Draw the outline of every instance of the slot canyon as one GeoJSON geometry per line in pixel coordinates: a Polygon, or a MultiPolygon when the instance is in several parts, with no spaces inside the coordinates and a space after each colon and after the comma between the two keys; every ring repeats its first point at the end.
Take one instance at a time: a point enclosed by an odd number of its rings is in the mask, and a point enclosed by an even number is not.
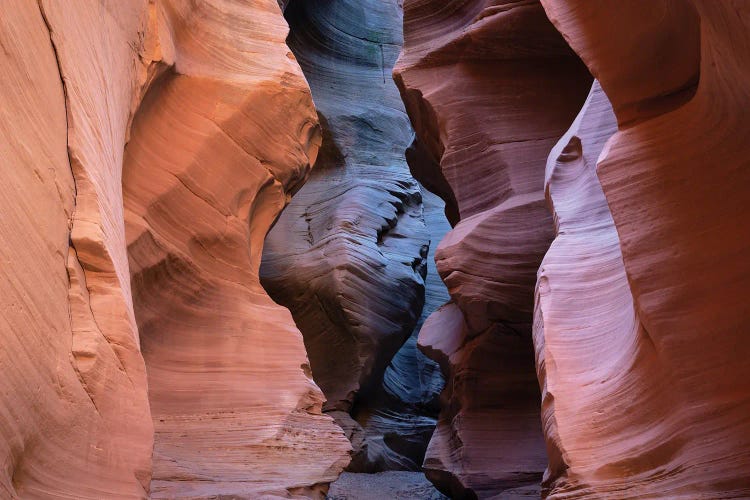
{"type": "Polygon", "coordinates": [[[0,499],[301,499],[360,500],[531,499],[750,499],[750,317],[750,171],[750,3],[746,0],[46,0],[3,0],[0,19],[0,309],[0,499]]]}

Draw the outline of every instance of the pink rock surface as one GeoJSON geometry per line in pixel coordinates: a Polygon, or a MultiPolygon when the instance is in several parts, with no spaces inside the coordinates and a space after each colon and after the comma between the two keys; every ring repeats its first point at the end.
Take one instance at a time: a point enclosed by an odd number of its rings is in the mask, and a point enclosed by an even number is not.
{"type": "MultiPolygon", "coordinates": [[[[546,183],[548,200],[554,212],[558,235],[544,259],[539,272],[534,333],[540,379],[543,386],[543,419],[550,463],[545,480],[545,493],[566,476],[573,484],[580,475],[606,475],[602,454],[638,454],[637,447],[643,445],[650,419],[638,425],[631,423],[633,432],[628,439],[617,440],[616,452],[610,445],[591,448],[589,429],[595,427],[612,432],[632,417],[630,405],[641,399],[650,400],[646,388],[638,385],[640,372],[661,381],[670,377],[653,362],[654,352],[637,317],[624,268],[618,235],[596,174],[596,161],[606,142],[616,131],[616,121],[610,103],[596,82],[582,110],[570,129],[553,150],[548,161],[546,183]]],[[[665,390],[656,390],[656,395],[668,402],[671,395],[665,390]]],[[[668,417],[663,411],[654,416],[662,419],[668,417]]]]}
{"type": "Polygon", "coordinates": [[[546,460],[539,424],[539,394],[531,389],[536,385],[536,376],[528,367],[533,364],[534,350],[528,339],[520,336],[497,334],[472,336],[464,321],[464,314],[455,304],[449,303],[431,315],[420,333],[419,343],[424,352],[440,363],[449,382],[442,396],[442,412],[428,449],[424,464],[426,476],[453,498],[489,498],[523,487],[538,491],[542,467],[546,460]]]}
{"type": "Polygon", "coordinates": [[[535,331],[540,377],[546,388],[544,414],[551,461],[546,484],[550,498],[746,498],[750,493],[747,469],[750,458],[750,392],[745,320],[750,313],[742,285],[750,276],[746,258],[750,245],[746,210],[750,129],[742,116],[748,104],[748,58],[750,11],[744,2],[657,2],[645,12],[640,2],[620,2],[605,10],[598,3],[543,1],[551,19],[599,79],[614,108],[614,116],[602,94],[596,89],[570,132],[550,158],[549,195],[558,216],[560,233],[540,271],[538,314],[535,331]],[[601,193],[593,175],[596,158],[601,193]],[[638,29],[616,28],[630,23],[638,29]]]}
{"type": "Polygon", "coordinates": [[[435,262],[453,300],[449,322],[445,311],[429,319],[419,336],[426,352],[440,353],[449,378],[442,415],[425,460],[426,474],[444,491],[458,497],[493,496],[510,489],[540,482],[546,461],[539,419],[539,390],[534,376],[531,334],[534,283],[538,266],[552,239],[554,226],[544,203],[543,185],[545,157],[578,111],[591,81],[588,73],[547,19],[539,2],[457,1],[445,2],[414,0],[405,2],[405,47],[394,73],[418,138],[409,156],[413,174],[447,200],[446,214],[457,225],[439,245],[435,262]],[[436,342],[453,345],[449,351],[433,347],[436,342]],[[463,327],[455,327],[461,316],[463,327]]]}
{"type": "Polygon", "coordinates": [[[302,339],[288,311],[274,304],[259,285],[258,275],[263,239],[276,216],[306,177],[321,140],[314,108],[302,72],[283,41],[288,31],[277,2],[265,0],[249,4],[218,0],[196,5],[189,1],[61,2],[45,1],[3,5],[0,26],[5,78],[0,125],[4,175],[10,180],[2,196],[3,276],[0,286],[3,308],[0,395],[0,497],[131,498],[174,497],[322,495],[323,484],[333,480],[348,462],[349,444],[340,428],[321,412],[322,394],[312,381],[302,339]]]}
{"type": "Polygon", "coordinates": [[[4,77],[9,79],[2,89],[3,177],[9,179],[3,199],[2,351],[1,427],[2,497],[7,498],[91,498],[144,497],[149,488],[152,429],[146,392],[146,374],[132,311],[123,227],[120,169],[129,113],[137,79],[137,56],[127,43],[137,40],[144,19],[135,3],[121,9],[117,21],[99,5],[85,9],[46,1],[3,4],[1,25],[4,77]]]}

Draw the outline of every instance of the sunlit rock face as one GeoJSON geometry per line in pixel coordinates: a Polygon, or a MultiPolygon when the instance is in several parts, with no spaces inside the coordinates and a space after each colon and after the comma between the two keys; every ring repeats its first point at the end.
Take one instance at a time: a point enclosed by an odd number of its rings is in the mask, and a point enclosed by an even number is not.
{"type": "Polygon", "coordinates": [[[151,471],[152,428],[146,390],[146,377],[131,300],[123,224],[120,172],[131,104],[137,93],[141,65],[138,59],[139,33],[148,23],[147,3],[132,2],[121,8],[116,19],[100,4],[85,8],[52,1],[28,2],[4,2],[0,19],[0,41],[4,83],[0,89],[0,139],[2,182],[0,233],[2,237],[0,352],[0,497],[9,498],[135,498],[147,495],[151,471]]]}
{"type": "Polygon", "coordinates": [[[413,134],[390,72],[402,46],[402,11],[397,0],[342,0],[320,3],[289,1],[284,12],[290,26],[289,42],[310,84],[323,129],[323,143],[317,165],[306,185],[297,193],[268,236],[262,267],[262,281],[275,301],[289,308],[303,333],[314,377],[328,399],[325,407],[346,430],[356,449],[351,470],[418,469],[434,423],[428,407],[435,391],[425,379],[426,389],[419,389],[420,377],[440,379],[435,366],[412,347],[390,362],[413,331],[424,303],[426,261],[430,238],[424,223],[422,192],[410,174],[403,154],[413,134]]]}
{"type": "Polygon", "coordinates": [[[299,67],[284,44],[287,28],[276,1],[241,2],[146,1],[73,3],[44,1],[4,3],[0,23],[4,84],[0,93],[0,135],[5,183],[0,224],[3,243],[0,407],[0,494],[4,498],[146,498],[150,494],[155,498],[316,494],[348,464],[350,446],[340,428],[321,412],[323,396],[311,379],[302,339],[288,311],[274,304],[259,285],[258,270],[264,235],[286,202],[307,176],[322,141],[311,97],[299,67]]]}
{"type": "Polygon", "coordinates": [[[149,391],[155,427],[153,495],[159,497],[223,495],[249,497],[265,494],[314,493],[319,484],[333,480],[348,462],[349,443],[330,417],[321,415],[323,396],[311,379],[302,339],[288,311],[272,302],[260,285],[258,271],[265,235],[293,192],[303,183],[316,156],[321,139],[310,95],[299,68],[283,42],[288,30],[275,1],[247,5],[222,2],[191,7],[190,2],[165,3],[157,18],[161,63],[170,66],[152,83],[136,115],[126,153],[123,181],[129,254],[135,306],[149,378],[149,391]]]}
{"type": "Polygon", "coordinates": [[[448,379],[440,421],[430,444],[424,464],[427,476],[444,491],[461,498],[488,497],[499,494],[527,494],[537,488],[547,463],[539,416],[539,390],[534,370],[534,355],[531,336],[534,285],[539,264],[554,236],[553,223],[544,201],[544,164],[549,151],[569,125],[585,99],[591,80],[588,72],[547,19],[539,2],[406,0],[405,5],[405,47],[394,73],[417,136],[409,155],[411,167],[418,179],[446,200],[446,214],[456,226],[441,242],[436,255],[437,267],[453,301],[430,317],[419,335],[422,348],[441,363],[448,379]]]}
{"type": "Polygon", "coordinates": [[[555,217],[557,236],[540,266],[534,332],[541,381],[543,385],[543,415],[550,462],[545,485],[562,484],[564,477],[577,475],[577,462],[571,471],[567,456],[570,444],[567,438],[575,421],[581,420],[576,427],[581,433],[588,426],[608,426],[607,422],[616,422],[617,413],[627,411],[627,405],[621,401],[634,401],[646,397],[644,388],[634,384],[626,391],[623,384],[633,384],[633,373],[641,369],[651,377],[665,376],[655,365],[634,366],[653,354],[635,310],[623,264],[619,238],[596,173],[596,162],[606,142],[617,130],[616,119],[608,100],[597,81],[582,110],[569,130],[552,151],[547,165],[546,192],[555,217]],[[600,398],[620,401],[609,408],[596,408],[600,398]]]}
{"type": "Polygon", "coordinates": [[[742,289],[750,274],[747,208],[750,154],[750,127],[743,116],[748,107],[750,8],[744,2],[656,1],[645,12],[640,2],[620,2],[605,9],[603,3],[544,1],[546,12],[601,83],[606,98],[596,86],[574,125],[552,154],[548,168],[548,195],[558,221],[558,235],[540,270],[535,336],[539,374],[545,389],[543,416],[551,463],[544,486],[551,498],[746,498],[750,493],[747,471],[750,459],[750,365],[745,323],[750,313],[742,289]]]}

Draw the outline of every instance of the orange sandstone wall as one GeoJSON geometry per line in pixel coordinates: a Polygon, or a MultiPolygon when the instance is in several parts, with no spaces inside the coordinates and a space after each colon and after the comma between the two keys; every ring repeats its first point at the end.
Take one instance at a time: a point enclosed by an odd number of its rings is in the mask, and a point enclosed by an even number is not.
{"type": "Polygon", "coordinates": [[[146,4],[123,9],[117,19],[107,13],[105,4],[66,4],[45,1],[4,3],[2,11],[3,70],[7,83],[2,86],[3,170],[5,180],[2,225],[3,242],[2,325],[0,438],[2,496],[30,498],[70,497],[81,498],[144,497],[149,487],[152,428],[146,390],[146,377],[131,300],[123,222],[120,171],[129,114],[138,79],[137,54],[131,46],[147,23],[146,4]]]}
{"type": "Polygon", "coordinates": [[[273,220],[307,176],[321,138],[309,90],[284,41],[287,31],[277,2],[216,0],[197,5],[187,1],[52,1],[4,3],[0,23],[4,77],[0,126],[5,186],[2,197],[3,277],[0,286],[3,308],[0,395],[0,497],[142,498],[150,491],[154,497],[320,493],[321,484],[333,480],[348,461],[349,445],[342,431],[321,412],[322,394],[312,381],[300,333],[286,310],[272,303],[260,286],[257,277],[263,240],[273,220]]]}

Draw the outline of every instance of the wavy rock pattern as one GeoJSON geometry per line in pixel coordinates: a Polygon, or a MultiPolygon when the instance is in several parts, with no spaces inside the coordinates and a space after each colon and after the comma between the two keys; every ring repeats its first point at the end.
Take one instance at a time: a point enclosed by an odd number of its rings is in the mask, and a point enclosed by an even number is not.
{"type": "Polygon", "coordinates": [[[13,267],[5,270],[0,292],[9,311],[3,314],[2,387],[0,491],[3,497],[142,498],[150,491],[153,426],[149,413],[149,397],[156,427],[153,497],[203,497],[213,495],[316,494],[320,484],[333,480],[348,462],[349,443],[331,419],[321,413],[323,396],[310,377],[301,337],[288,312],[273,303],[260,286],[258,276],[263,237],[276,216],[307,175],[320,143],[317,119],[302,73],[284,43],[287,29],[276,1],[247,3],[219,0],[194,5],[186,0],[70,3],[44,0],[3,5],[0,32],[8,85],[3,87],[1,128],[6,171],[14,189],[2,196],[4,251],[13,267]]]}
{"type": "Polygon", "coordinates": [[[439,396],[445,384],[439,365],[423,354],[417,347],[418,334],[428,316],[449,299],[448,292],[437,271],[434,260],[436,244],[451,228],[444,215],[444,203],[436,195],[422,189],[425,221],[430,234],[431,247],[427,259],[427,276],[425,282],[425,303],[420,317],[411,335],[386,368],[381,386],[355,407],[354,416],[363,427],[368,446],[368,455],[378,461],[376,469],[397,470],[421,470],[428,444],[435,428],[439,409],[439,396]]]}
{"type": "Polygon", "coordinates": [[[749,348],[743,334],[749,311],[741,286],[750,275],[750,267],[744,257],[750,248],[746,210],[750,129],[741,117],[750,100],[748,62],[750,10],[743,2],[662,1],[644,12],[639,2],[622,2],[605,10],[595,3],[544,1],[549,16],[594,73],[613,105],[614,117],[604,97],[596,89],[569,134],[553,153],[549,188],[561,231],[540,273],[536,336],[540,377],[546,387],[544,414],[551,461],[547,481],[550,498],[746,498],[750,493],[747,468],[750,457],[748,362],[749,348]],[[603,196],[593,177],[594,161],[601,149],[597,172],[603,196]],[[603,145],[604,139],[615,131],[615,116],[620,129],[603,145]]]}
{"type": "MultiPolygon", "coordinates": [[[[750,239],[747,211],[750,177],[750,6],[740,0],[673,0],[598,2],[564,0],[405,0],[405,47],[395,75],[416,134],[407,154],[411,176],[401,156],[412,131],[388,74],[402,43],[400,0],[307,2],[300,0],[83,0],[76,2],[7,0],[0,8],[0,166],[4,181],[0,190],[0,498],[319,498],[349,462],[354,442],[356,470],[418,469],[423,456],[427,477],[452,498],[513,498],[537,495],[546,463],[541,493],[550,498],[750,498],[750,344],[745,340],[750,239]],[[435,252],[435,270],[425,282],[429,243],[449,228],[436,223],[442,206],[422,191],[412,175],[441,197],[453,228],[435,252]],[[284,8],[294,28],[290,39],[321,107],[318,116],[301,69],[285,43],[284,8]],[[264,262],[264,280],[292,313],[267,296],[259,280],[264,237],[278,218],[264,262]],[[447,376],[437,428],[425,453],[441,386],[438,369],[447,376]],[[317,156],[322,166],[303,189],[317,156]],[[537,377],[542,387],[541,434],[537,377]]],[[[344,476],[332,494],[439,496],[412,472],[344,476]]]]}
{"type": "MultiPolygon", "coordinates": [[[[589,426],[605,426],[617,417],[625,418],[630,409],[621,403],[604,410],[598,407],[598,398],[617,400],[649,400],[643,388],[637,388],[639,365],[653,356],[647,337],[637,317],[622,261],[619,238],[596,173],[596,162],[607,141],[617,130],[616,120],[610,104],[597,82],[582,110],[569,130],[552,151],[548,162],[546,184],[548,200],[553,208],[558,235],[542,263],[539,273],[534,334],[541,380],[543,384],[543,415],[550,462],[545,487],[566,473],[574,478],[585,470],[585,464],[569,463],[569,450],[590,445],[589,441],[576,442],[574,434],[589,426]],[[576,425],[578,414],[588,416],[576,425]]],[[[669,378],[652,360],[649,377],[669,378]]],[[[600,456],[594,455],[585,462],[594,470],[601,467],[600,456]]],[[[671,397],[666,390],[657,395],[668,401],[671,397]]]]}
{"type": "Polygon", "coordinates": [[[145,496],[149,486],[152,433],[146,390],[146,375],[131,303],[123,225],[120,168],[133,95],[137,92],[138,54],[128,43],[136,44],[147,19],[147,4],[127,6],[116,19],[101,4],[87,9],[50,1],[4,3],[0,22],[6,83],[2,88],[3,169],[11,190],[3,195],[3,308],[2,347],[1,461],[3,468],[0,483],[3,498],[115,498],[145,496]]]}
{"type": "Polygon", "coordinates": [[[266,493],[285,496],[333,480],[348,462],[348,442],[329,417],[321,415],[323,396],[311,380],[301,336],[288,311],[274,304],[260,286],[258,274],[264,238],[275,218],[304,180],[319,148],[320,137],[309,93],[299,69],[284,43],[286,27],[274,2],[256,3],[254,9],[238,4],[190,6],[179,3],[165,4],[164,17],[175,51],[163,55],[170,69],[151,86],[136,116],[127,153],[123,183],[134,299],[149,376],[149,391],[156,430],[152,492],[160,497],[222,495],[251,497],[266,493]],[[229,44],[226,33],[237,33],[229,44]],[[241,33],[258,33],[245,39],[241,33]]]}
{"type": "Polygon", "coordinates": [[[538,266],[552,239],[552,223],[543,201],[544,158],[578,111],[590,83],[588,73],[547,20],[539,2],[458,1],[444,2],[414,0],[405,2],[405,47],[394,74],[418,137],[409,156],[413,173],[447,201],[446,215],[457,224],[441,243],[436,255],[438,269],[454,302],[433,315],[420,332],[420,345],[440,362],[449,378],[442,414],[425,459],[426,474],[445,492],[457,497],[486,497],[539,483],[546,462],[539,424],[539,391],[534,374],[531,334],[534,283],[538,266]]]}
{"type": "Polygon", "coordinates": [[[421,188],[410,175],[403,154],[413,133],[390,75],[401,46],[401,10],[396,0],[341,0],[319,4],[302,1],[288,1],[285,14],[292,28],[288,43],[296,55],[311,86],[324,131],[324,141],[315,172],[286,209],[268,237],[262,268],[262,281],[274,299],[290,309],[304,335],[313,374],[328,399],[325,408],[335,416],[355,444],[354,470],[417,469],[434,421],[408,405],[424,400],[425,395],[410,395],[403,383],[419,383],[418,366],[408,366],[412,361],[434,367],[413,349],[394,361],[409,379],[381,384],[388,365],[414,329],[424,302],[424,281],[429,240],[424,222],[421,188]]]}

